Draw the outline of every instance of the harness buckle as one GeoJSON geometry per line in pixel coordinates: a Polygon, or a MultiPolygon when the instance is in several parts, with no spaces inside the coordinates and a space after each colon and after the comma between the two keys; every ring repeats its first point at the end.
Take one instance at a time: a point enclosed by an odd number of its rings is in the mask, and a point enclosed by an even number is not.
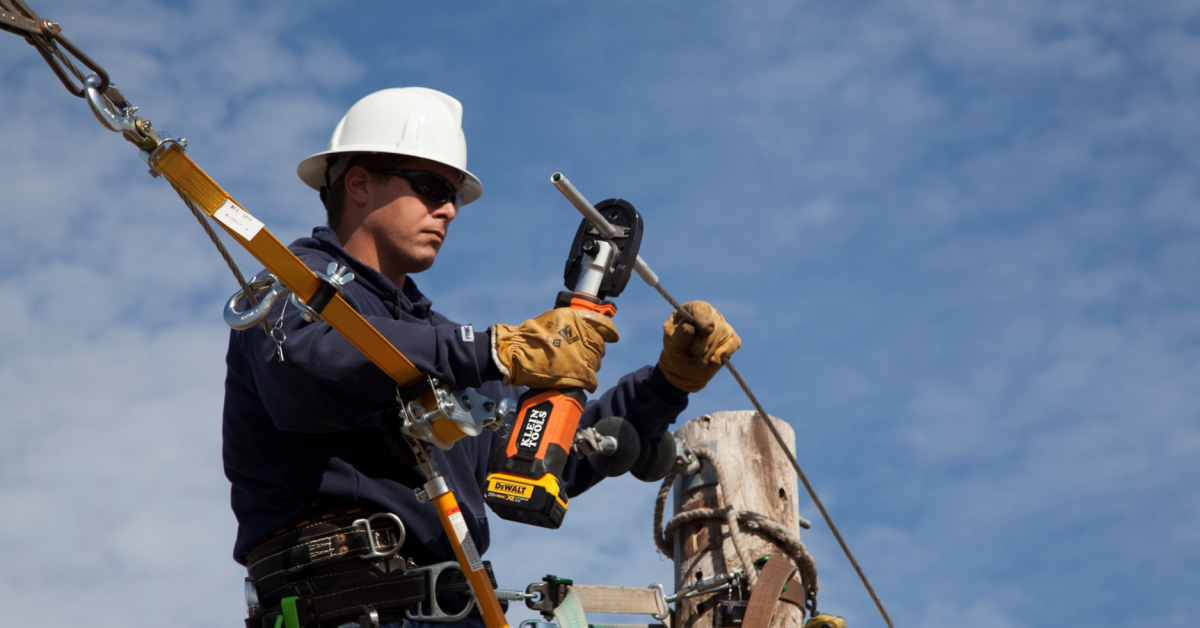
{"type": "Polygon", "coordinates": [[[365,529],[370,551],[359,558],[366,560],[375,560],[389,558],[396,554],[406,539],[406,529],[399,517],[393,513],[387,512],[373,513],[366,518],[354,520],[352,525],[361,526],[365,529]],[[395,525],[398,531],[398,539],[391,547],[385,550],[381,550],[376,531],[372,529],[372,522],[378,518],[387,518],[395,525]]]}
{"type": "Polygon", "coordinates": [[[467,590],[470,594],[470,600],[461,611],[453,615],[447,614],[441,608],[436,597],[438,579],[445,570],[455,570],[463,574],[462,568],[457,561],[448,561],[409,570],[426,573],[429,610],[429,614],[423,614],[424,608],[423,604],[416,605],[416,610],[409,609],[405,614],[406,618],[410,620],[433,622],[455,622],[466,618],[477,603],[469,584],[467,590]]]}

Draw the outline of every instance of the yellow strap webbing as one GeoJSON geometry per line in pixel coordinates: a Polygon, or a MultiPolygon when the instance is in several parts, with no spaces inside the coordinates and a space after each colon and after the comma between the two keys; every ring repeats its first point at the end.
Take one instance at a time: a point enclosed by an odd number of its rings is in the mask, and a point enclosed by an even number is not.
{"type": "MultiPolygon", "coordinates": [[[[401,386],[412,385],[425,377],[406,357],[342,298],[340,294],[335,296],[321,313],[322,318],[401,386]]],[[[264,227],[249,241],[240,233],[218,220],[217,223],[302,300],[308,301],[320,285],[321,279],[264,227]]],[[[177,145],[172,144],[161,153],[153,163],[153,167],[211,217],[224,204],[233,199],[177,145]]]]}

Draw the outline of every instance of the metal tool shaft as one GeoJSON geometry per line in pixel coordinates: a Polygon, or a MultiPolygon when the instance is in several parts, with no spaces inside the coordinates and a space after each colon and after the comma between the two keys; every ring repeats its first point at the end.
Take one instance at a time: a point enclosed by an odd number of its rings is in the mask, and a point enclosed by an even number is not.
{"type": "MultiPolygon", "coordinates": [[[[616,230],[570,182],[563,174],[555,172],[551,177],[552,182],[560,191],[589,221],[599,232],[601,236],[607,239],[612,239],[616,230]]],[[[649,267],[639,254],[635,260],[634,270],[650,286],[658,289],[659,283],[658,277],[649,267]]]]}

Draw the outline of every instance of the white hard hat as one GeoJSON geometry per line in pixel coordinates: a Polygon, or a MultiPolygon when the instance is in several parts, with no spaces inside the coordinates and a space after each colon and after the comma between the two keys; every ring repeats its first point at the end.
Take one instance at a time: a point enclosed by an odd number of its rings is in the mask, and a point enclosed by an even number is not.
{"type": "MultiPolygon", "coordinates": [[[[318,190],[326,184],[326,170],[329,165],[328,156],[351,153],[378,153],[404,155],[431,160],[457,169],[462,174],[461,187],[464,205],[477,200],[482,194],[482,183],[466,169],[467,153],[465,137],[462,128],[462,104],[447,94],[431,89],[419,87],[385,89],[366,96],[352,106],[334,130],[327,149],[302,160],[297,169],[298,175],[309,186],[318,190]]],[[[336,169],[331,175],[341,175],[336,169]]]]}

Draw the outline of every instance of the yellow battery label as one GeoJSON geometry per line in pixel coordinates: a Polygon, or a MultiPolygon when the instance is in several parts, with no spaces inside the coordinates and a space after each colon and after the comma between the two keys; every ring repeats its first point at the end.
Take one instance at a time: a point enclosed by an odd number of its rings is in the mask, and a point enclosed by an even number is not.
{"type": "Polygon", "coordinates": [[[530,499],[534,490],[534,486],[532,485],[518,483],[505,479],[489,478],[488,486],[488,490],[492,492],[523,499],[530,499]]]}

